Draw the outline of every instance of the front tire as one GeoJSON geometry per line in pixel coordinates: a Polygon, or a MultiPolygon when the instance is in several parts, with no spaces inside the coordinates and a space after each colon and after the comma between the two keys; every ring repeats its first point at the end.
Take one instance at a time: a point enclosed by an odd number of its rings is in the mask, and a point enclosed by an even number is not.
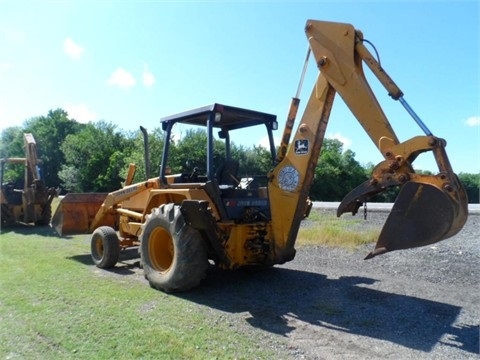
{"type": "Polygon", "coordinates": [[[95,265],[100,268],[110,268],[115,266],[119,259],[120,253],[120,242],[117,234],[113,228],[106,226],[101,226],[94,231],[91,238],[91,256],[95,265]]]}
{"type": "Polygon", "coordinates": [[[197,286],[206,275],[208,264],[206,248],[204,241],[199,231],[186,224],[180,211],[180,207],[173,204],[165,204],[158,208],[154,208],[142,227],[141,242],[141,258],[143,265],[145,277],[153,288],[167,292],[174,292],[185,291],[197,286]]]}

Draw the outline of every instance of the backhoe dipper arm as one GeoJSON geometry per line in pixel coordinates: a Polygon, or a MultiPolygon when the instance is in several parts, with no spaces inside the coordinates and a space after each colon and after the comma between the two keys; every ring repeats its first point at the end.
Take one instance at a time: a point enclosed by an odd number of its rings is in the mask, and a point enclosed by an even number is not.
{"type": "Polygon", "coordinates": [[[403,99],[403,93],[363,45],[363,35],[348,24],[308,20],[305,31],[320,73],[297,129],[291,142],[289,130],[293,128],[292,114],[298,106],[298,98],[291,102],[295,109],[290,111],[277,165],[271,172],[269,190],[277,262],[289,261],[295,254],[294,245],[300,223],[305,212],[308,195],[324,137],[335,95],[338,93],[385,158],[375,169],[370,180],[353,190],[339,206],[338,215],[349,211],[355,214],[361,203],[371,196],[384,191],[387,187],[408,184],[400,193],[381,234],[375,250],[369,257],[392,250],[425,245],[441,240],[459,231],[466,220],[466,210],[467,204],[465,192],[450,166],[444,150],[445,141],[432,136],[403,99]],[[367,81],[362,68],[363,61],[367,64],[386,89],[392,98],[400,100],[427,135],[419,136],[402,143],[398,139],[367,81]],[[426,151],[432,151],[439,166],[440,173],[436,176],[422,176],[414,173],[411,163],[417,155],[426,151]],[[425,213],[438,211],[436,215],[425,213]]]}
{"type": "Polygon", "coordinates": [[[39,164],[39,160],[37,156],[36,141],[31,133],[24,133],[24,143],[28,169],[28,174],[25,180],[25,185],[28,186],[32,184],[35,180],[39,180],[40,176],[38,172],[37,165],[39,164]]]}

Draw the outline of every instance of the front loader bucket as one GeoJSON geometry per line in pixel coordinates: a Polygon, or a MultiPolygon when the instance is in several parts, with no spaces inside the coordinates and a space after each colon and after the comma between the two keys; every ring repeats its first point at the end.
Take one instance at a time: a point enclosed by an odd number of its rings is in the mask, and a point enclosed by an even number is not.
{"type": "Polygon", "coordinates": [[[467,197],[463,187],[458,181],[455,191],[451,188],[443,190],[433,185],[420,182],[411,181],[403,185],[381,232],[374,250],[367,255],[366,259],[391,251],[429,245],[455,235],[463,226],[466,222],[468,211],[467,197]]]}
{"type": "Polygon", "coordinates": [[[60,236],[86,233],[90,233],[90,225],[107,195],[106,193],[69,193],[61,200],[56,211],[52,218],[51,225],[60,236]]]}

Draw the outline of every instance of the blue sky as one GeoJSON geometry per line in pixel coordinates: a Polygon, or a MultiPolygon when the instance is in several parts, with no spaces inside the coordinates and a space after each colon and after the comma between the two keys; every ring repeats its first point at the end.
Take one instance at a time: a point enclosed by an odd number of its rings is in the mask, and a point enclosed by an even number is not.
{"type": "MultiPolygon", "coordinates": [[[[150,129],[160,126],[158,118],[215,102],[277,114],[282,128],[291,97],[295,95],[307,46],[303,28],[307,19],[347,22],[363,31],[365,38],[374,43],[380,55],[382,65],[403,91],[407,101],[435,135],[447,139],[447,153],[456,172],[478,173],[480,169],[479,48],[480,42],[479,1],[237,1],[0,1],[0,128],[22,124],[26,119],[46,114],[50,109],[63,108],[75,119],[82,122],[105,120],[124,130],[137,130],[140,124],[150,129]]],[[[356,158],[361,164],[381,162],[381,156],[338,96],[331,115],[327,136],[338,138],[356,154],[356,158]]],[[[372,80],[371,84],[401,141],[423,133],[399,104],[388,97],[385,90],[372,80]]],[[[301,95],[302,105],[306,104],[318,71],[311,62],[301,95]]],[[[416,168],[437,171],[430,155],[422,155],[415,163],[416,168]]],[[[243,143],[249,146],[262,141],[263,133],[250,133],[243,143]]]]}

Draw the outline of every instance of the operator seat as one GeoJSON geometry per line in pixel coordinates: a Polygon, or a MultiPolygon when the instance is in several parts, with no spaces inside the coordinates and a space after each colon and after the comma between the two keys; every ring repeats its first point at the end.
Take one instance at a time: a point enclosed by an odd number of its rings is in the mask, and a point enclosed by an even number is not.
{"type": "Polygon", "coordinates": [[[230,159],[226,161],[217,169],[216,174],[216,178],[219,184],[224,185],[231,185],[236,186],[239,184],[239,180],[237,178],[237,174],[239,165],[238,161],[230,159]]]}

